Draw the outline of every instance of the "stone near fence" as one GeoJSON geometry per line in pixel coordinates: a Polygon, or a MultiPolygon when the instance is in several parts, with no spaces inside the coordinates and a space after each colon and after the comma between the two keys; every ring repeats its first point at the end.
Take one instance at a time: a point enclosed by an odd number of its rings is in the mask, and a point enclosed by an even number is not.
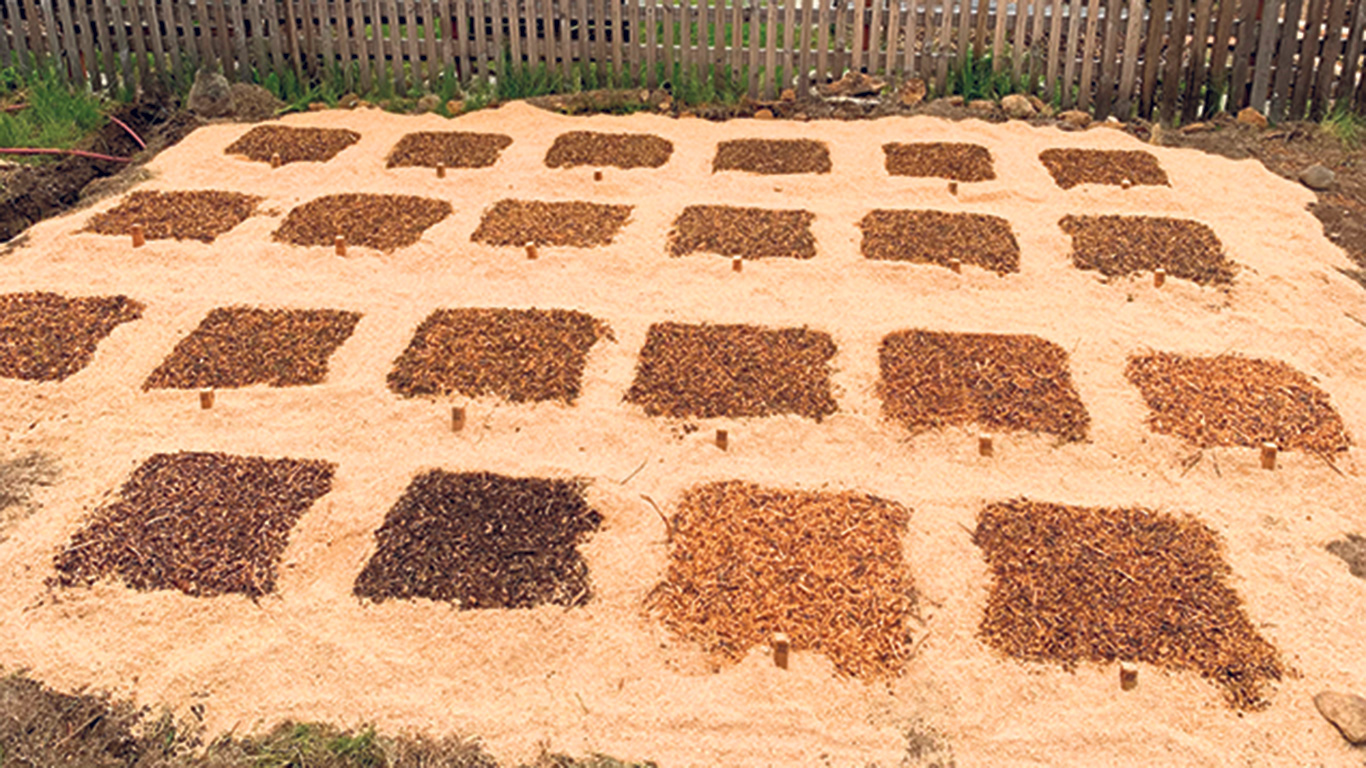
{"type": "Polygon", "coordinates": [[[862,73],[850,71],[838,80],[819,88],[821,95],[828,97],[852,97],[856,98],[877,96],[886,85],[886,81],[881,78],[870,76],[862,73]]]}
{"type": "Polygon", "coordinates": [[[416,111],[420,113],[427,113],[435,111],[442,103],[440,97],[434,94],[426,94],[417,100],[416,111]]]}
{"type": "Polygon", "coordinates": [[[1268,127],[1269,123],[1268,119],[1261,113],[1253,107],[1246,107],[1239,112],[1236,119],[1238,123],[1252,126],[1258,128],[1264,128],[1268,127]]]}
{"type": "Polygon", "coordinates": [[[775,118],[774,114],[771,110],[764,108],[756,111],[753,115],[754,119],[765,120],[771,120],[775,118]]]}
{"type": "Polygon", "coordinates": [[[1067,110],[1057,115],[1059,121],[1076,129],[1085,129],[1091,124],[1092,118],[1089,113],[1079,110],[1067,110]]]}
{"type": "Polygon", "coordinates": [[[1029,119],[1036,116],[1037,110],[1030,102],[1026,96],[1019,94],[1011,94],[1006,96],[1001,100],[1000,105],[1008,117],[1015,119],[1029,119]]]}
{"type": "Polygon", "coordinates": [[[993,101],[985,99],[974,100],[968,103],[968,109],[979,112],[992,112],[996,110],[998,105],[993,101]]]}
{"type": "Polygon", "coordinates": [[[919,104],[926,98],[928,91],[927,83],[922,78],[910,78],[902,83],[898,90],[898,99],[903,106],[911,107],[919,104]]]}
{"type": "Polygon", "coordinates": [[[231,115],[234,108],[230,84],[222,74],[208,69],[200,69],[197,73],[188,98],[188,106],[189,110],[203,117],[211,118],[231,115]]]}
{"type": "Polygon", "coordinates": [[[1303,169],[1299,175],[1299,180],[1307,187],[1314,190],[1325,190],[1332,186],[1335,180],[1335,172],[1320,164],[1315,164],[1303,169]]]}

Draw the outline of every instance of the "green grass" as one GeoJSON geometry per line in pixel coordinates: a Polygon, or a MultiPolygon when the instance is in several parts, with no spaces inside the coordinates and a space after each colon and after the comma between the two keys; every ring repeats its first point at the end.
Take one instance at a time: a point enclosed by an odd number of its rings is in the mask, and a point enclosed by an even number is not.
{"type": "Polygon", "coordinates": [[[1321,123],[1321,130],[1338,140],[1345,147],[1351,150],[1360,149],[1366,136],[1366,117],[1352,110],[1350,105],[1345,99],[1338,102],[1321,123]]]}
{"type": "Polygon", "coordinates": [[[0,147],[70,148],[105,122],[99,98],[66,85],[52,66],[34,68],[26,78],[9,69],[0,72],[0,104],[28,104],[27,108],[16,112],[0,113],[0,147]]]}

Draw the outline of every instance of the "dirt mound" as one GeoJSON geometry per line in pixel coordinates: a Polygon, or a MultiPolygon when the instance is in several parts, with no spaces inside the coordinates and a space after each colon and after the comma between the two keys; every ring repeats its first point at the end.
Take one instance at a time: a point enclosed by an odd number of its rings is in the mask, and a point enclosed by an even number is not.
{"type": "Polygon", "coordinates": [[[1000,217],[973,213],[952,213],[930,210],[875,210],[866,215],[859,225],[863,232],[861,251],[865,258],[935,264],[949,268],[954,260],[1002,274],[1019,271],[1020,250],[1008,221],[1000,217]]]}
{"type": "Polygon", "coordinates": [[[143,305],[124,296],[67,298],[53,293],[32,292],[0,295],[0,376],[35,381],[60,381],[81,370],[89,363],[97,346],[116,326],[142,317],[143,305]]]}

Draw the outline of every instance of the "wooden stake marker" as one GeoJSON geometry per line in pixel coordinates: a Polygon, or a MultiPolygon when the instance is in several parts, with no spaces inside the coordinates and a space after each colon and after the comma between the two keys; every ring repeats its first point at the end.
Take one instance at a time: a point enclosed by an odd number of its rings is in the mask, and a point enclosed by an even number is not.
{"type": "Polygon", "coordinates": [[[732,268],[733,272],[739,273],[743,271],[743,259],[737,256],[732,258],[732,268]]]}
{"type": "Polygon", "coordinates": [[[978,445],[979,455],[985,457],[990,457],[994,456],[994,449],[993,436],[986,434],[982,434],[978,436],[978,445]]]}
{"type": "Polygon", "coordinates": [[[451,431],[457,433],[462,431],[466,422],[466,416],[465,407],[452,407],[451,416],[451,431]]]}
{"type": "Polygon", "coordinates": [[[1260,459],[1262,468],[1266,470],[1273,470],[1276,468],[1278,449],[1276,443],[1264,442],[1261,447],[1260,459]]]}
{"type": "Polygon", "coordinates": [[[949,260],[949,268],[955,273],[961,274],[962,270],[962,260],[955,258],[949,260]]]}
{"type": "Polygon", "coordinates": [[[446,177],[446,167],[444,163],[438,162],[435,167],[436,177],[441,179],[446,177]]]}
{"type": "Polygon", "coordinates": [[[1131,179],[1123,178],[1120,183],[1121,188],[1126,190],[1131,188],[1133,185],[1131,179]]]}
{"type": "Polygon", "coordinates": [[[210,409],[213,407],[215,398],[215,392],[212,390],[202,390],[199,394],[200,407],[204,410],[210,409]]]}
{"type": "Polygon", "coordinates": [[[595,170],[594,172],[593,179],[595,182],[599,182],[603,180],[604,176],[603,172],[600,170],[595,170]]]}
{"type": "Polygon", "coordinates": [[[347,255],[346,238],[342,235],[337,235],[334,240],[335,244],[335,249],[336,255],[344,257],[347,255]]]}
{"type": "Polygon", "coordinates": [[[787,635],[783,633],[775,633],[772,641],[774,662],[777,667],[784,670],[788,669],[789,663],[790,641],[787,635]]]}
{"type": "Polygon", "coordinates": [[[1159,268],[1154,271],[1153,278],[1153,283],[1156,288],[1162,288],[1165,282],[1167,274],[1165,269],[1159,268]]]}
{"type": "Polygon", "coordinates": [[[1120,681],[1121,689],[1126,691],[1135,689],[1138,684],[1138,669],[1135,663],[1126,661],[1120,663],[1120,681]]]}
{"type": "Polygon", "coordinates": [[[718,429],[716,432],[715,441],[717,447],[724,451],[728,450],[728,434],[727,430],[718,429]]]}
{"type": "Polygon", "coordinates": [[[280,154],[277,152],[272,154],[270,161],[270,165],[272,169],[277,169],[281,167],[282,163],[282,159],[280,154]]]}
{"type": "Polygon", "coordinates": [[[954,181],[950,181],[948,185],[948,190],[950,194],[955,196],[958,195],[958,182],[954,181]]]}
{"type": "Polygon", "coordinates": [[[139,223],[135,223],[130,227],[132,247],[136,249],[145,245],[145,233],[144,226],[139,223]]]}
{"type": "Polygon", "coordinates": [[[538,251],[535,242],[528,242],[524,245],[526,254],[528,260],[536,260],[538,257],[538,251]]]}

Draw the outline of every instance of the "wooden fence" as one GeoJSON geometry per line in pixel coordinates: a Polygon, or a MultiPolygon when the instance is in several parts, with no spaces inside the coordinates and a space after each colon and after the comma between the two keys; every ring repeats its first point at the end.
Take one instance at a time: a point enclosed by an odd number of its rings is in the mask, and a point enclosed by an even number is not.
{"type": "Polygon", "coordinates": [[[1274,120],[1321,116],[1339,100],[1366,113],[1366,79],[1361,78],[1366,0],[797,0],[0,0],[0,65],[25,69],[32,60],[53,61],[71,81],[101,88],[159,81],[179,85],[201,64],[218,64],[229,77],[243,80],[290,72],[302,80],[338,71],[348,87],[367,91],[383,78],[401,92],[453,72],[463,80],[492,77],[508,61],[568,75],[585,65],[619,74],[629,72],[650,87],[678,70],[736,73],[754,98],[771,98],[788,86],[802,91],[852,70],[923,79],[941,94],[971,55],[991,53],[990,69],[1015,79],[1021,89],[1103,117],[1112,114],[1189,121],[1216,111],[1253,106],[1274,120]]]}

